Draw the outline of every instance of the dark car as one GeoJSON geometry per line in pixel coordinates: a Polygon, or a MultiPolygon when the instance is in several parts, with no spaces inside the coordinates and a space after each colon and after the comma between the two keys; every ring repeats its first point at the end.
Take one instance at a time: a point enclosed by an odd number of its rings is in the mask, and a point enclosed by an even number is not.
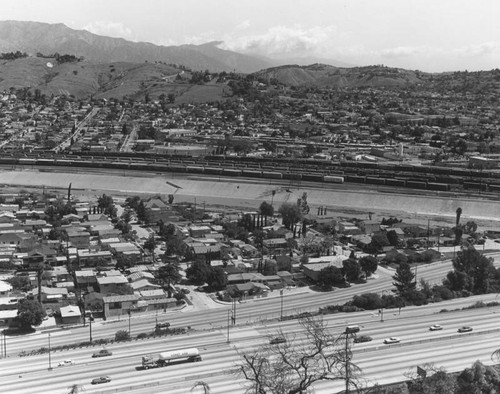
{"type": "Polygon", "coordinates": [[[106,349],[101,349],[100,351],[93,353],[92,357],[100,357],[111,356],[112,354],[113,353],[106,349]]]}
{"type": "Polygon", "coordinates": [[[354,343],[359,343],[368,342],[372,341],[372,337],[365,335],[359,335],[361,336],[356,336],[354,339],[354,343]]]}
{"type": "Polygon", "coordinates": [[[272,345],[277,344],[284,343],[286,342],[286,338],[282,337],[275,337],[270,340],[270,344],[272,345]]]}
{"type": "Polygon", "coordinates": [[[163,323],[157,323],[156,326],[157,329],[165,329],[170,327],[170,323],[166,322],[161,322],[163,323]]]}
{"type": "Polygon", "coordinates": [[[111,381],[111,378],[108,376],[101,376],[97,378],[94,378],[91,382],[91,384],[96,384],[107,383],[111,381]]]}
{"type": "Polygon", "coordinates": [[[458,331],[460,333],[470,332],[473,331],[472,327],[468,326],[463,326],[459,328],[458,331]]]}

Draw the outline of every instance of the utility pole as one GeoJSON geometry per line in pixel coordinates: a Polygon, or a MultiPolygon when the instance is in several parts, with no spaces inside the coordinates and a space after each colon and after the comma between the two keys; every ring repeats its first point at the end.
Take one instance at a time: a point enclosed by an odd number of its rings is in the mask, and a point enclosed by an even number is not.
{"type": "Polygon", "coordinates": [[[51,361],[51,346],[50,337],[50,333],[48,333],[48,357],[49,365],[48,370],[52,370],[51,361]]]}
{"type": "Polygon", "coordinates": [[[283,320],[283,301],[284,303],[283,296],[283,289],[284,288],[280,289],[281,306],[280,307],[280,320],[283,320]]]}
{"type": "Polygon", "coordinates": [[[349,383],[349,364],[348,345],[349,333],[346,329],[345,336],[346,334],[345,345],[345,372],[346,376],[345,383],[345,390],[346,394],[350,394],[349,383]]]}
{"type": "Polygon", "coordinates": [[[227,343],[231,342],[230,341],[229,334],[230,318],[231,311],[229,310],[228,310],[227,327],[227,343]]]}
{"type": "Polygon", "coordinates": [[[350,360],[349,351],[349,333],[353,336],[360,331],[360,330],[359,326],[347,326],[344,333],[346,337],[345,340],[345,376],[346,374],[345,381],[345,393],[348,394],[350,393],[350,387],[349,364],[350,360]]]}

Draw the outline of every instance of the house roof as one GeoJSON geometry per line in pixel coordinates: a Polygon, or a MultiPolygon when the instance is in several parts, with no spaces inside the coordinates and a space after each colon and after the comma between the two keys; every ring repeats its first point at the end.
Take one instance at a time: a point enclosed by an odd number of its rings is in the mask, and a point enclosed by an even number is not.
{"type": "Polygon", "coordinates": [[[133,294],[129,295],[120,295],[106,296],[102,298],[104,303],[123,302],[132,301],[136,301],[140,298],[137,295],[133,294]]]}
{"type": "Polygon", "coordinates": [[[97,282],[99,285],[116,284],[128,284],[128,280],[123,276],[111,276],[107,277],[97,277],[97,282]]]}
{"type": "Polygon", "coordinates": [[[63,307],[60,308],[61,318],[73,317],[77,316],[79,317],[82,315],[78,306],[70,305],[67,306],[63,307]]]}

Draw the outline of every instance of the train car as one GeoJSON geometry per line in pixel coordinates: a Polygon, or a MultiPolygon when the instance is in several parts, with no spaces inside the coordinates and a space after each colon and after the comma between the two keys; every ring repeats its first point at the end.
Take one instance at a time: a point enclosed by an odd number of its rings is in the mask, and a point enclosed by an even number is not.
{"type": "Polygon", "coordinates": [[[216,175],[220,175],[223,173],[223,169],[221,167],[217,167],[205,166],[204,168],[204,172],[205,174],[216,175]]]}
{"type": "Polygon", "coordinates": [[[168,166],[168,171],[175,172],[183,173],[186,172],[186,166],[185,166],[181,164],[172,164],[168,166]]]}
{"type": "Polygon", "coordinates": [[[462,184],[463,188],[467,190],[475,190],[486,191],[488,187],[489,186],[485,183],[468,181],[464,181],[462,184]]]}
{"type": "MultiPolygon", "coordinates": [[[[45,165],[49,166],[58,165],[66,165],[64,164],[58,164],[61,162],[58,159],[56,164],[56,160],[52,158],[38,158],[37,160],[36,158],[37,165],[45,165]]],[[[68,160],[65,161],[69,162],[68,160]]]]}
{"type": "Polygon", "coordinates": [[[446,183],[442,183],[428,182],[427,185],[428,190],[443,191],[449,191],[450,189],[450,185],[446,183]]]}
{"type": "Polygon", "coordinates": [[[203,174],[204,172],[204,167],[200,166],[188,165],[186,167],[186,172],[189,173],[203,174]]]}
{"type": "Polygon", "coordinates": [[[302,174],[297,172],[283,172],[282,175],[284,180],[302,180],[302,174]]]}
{"type": "Polygon", "coordinates": [[[462,182],[462,180],[458,178],[452,177],[440,176],[436,176],[435,178],[435,182],[440,183],[454,184],[458,184],[462,182]]]}
{"type": "Polygon", "coordinates": [[[303,173],[302,176],[302,180],[306,181],[319,182],[323,182],[323,178],[324,176],[323,174],[315,173],[303,173]]]}
{"type": "Polygon", "coordinates": [[[283,174],[282,172],[270,171],[263,171],[262,173],[262,177],[268,179],[283,179],[283,174]]]}
{"type": "Polygon", "coordinates": [[[357,175],[347,175],[344,177],[346,182],[358,183],[362,183],[364,184],[366,180],[366,177],[357,175]]]}
{"type": "Polygon", "coordinates": [[[406,187],[406,180],[404,179],[386,178],[386,186],[399,187],[406,187]]]}
{"type": "Polygon", "coordinates": [[[20,158],[19,159],[19,164],[22,165],[35,165],[36,163],[36,159],[34,158],[30,158],[22,157],[20,158]]]}
{"type": "Polygon", "coordinates": [[[0,164],[4,164],[13,165],[18,164],[18,158],[13,156],[0,156],[0,164]]]}
{"type": "Polygon", "coordinates": [[[385,185],[386,179],[384,178],[370,177],[366,177],[366,181],[365,182],[366,184],[379,185],[385,185]]]}
{"type": "Polygon", "coordinates": [[[222,174],[225,176],[240,176],[242,175],[242,171],[241,169],[227,168],[223,168],[222,174]]]}
{"type": "Polygon", "coordinates": [[[130,167],[131,163],[126,161],[114,161],[108,163],[109,168],[122,169],[127,169],[130,167]]]}
{"type": "Polygon", "coordinates": [[[422,189],[427,189],[427,182],[423,181],[417,181],[407,180],[406,182],[406,186],[407,188],[422,189]]]}
{"type": "Polygon", "coordinates": [[[494,183],[490,183],[488,186],[488,190],[492,192],[500,192],[500,184],[494,183]]]}
{"type": "Polygon", "coordinates": [[[249,177],[257,178],[261,178],[262,176],[262,171],[253,169],[242,169],[242,176],[249,177]]]}
{"type": "Polygon", "coordinates": [[[329,183],[344,183],[344,177],[340,176],[329,175],[325,175],[323,178],[323,181],[329,183]]]}

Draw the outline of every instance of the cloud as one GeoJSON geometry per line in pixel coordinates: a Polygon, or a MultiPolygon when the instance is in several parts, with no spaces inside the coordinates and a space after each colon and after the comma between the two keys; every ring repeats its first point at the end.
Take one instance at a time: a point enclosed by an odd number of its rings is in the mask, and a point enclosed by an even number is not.
{"type": "Polygon", "coordinates": [[[424,55],[432,51],[430,48],[417,46],[419,47],[405,46],[398,46],[400,47],[389,48],[382,50],[380,54],[381,56],[389,58],[402,57],[408,57],[418,55],[424,55]]]}
{"type": "Polygon", "coordinates": [[[118,22],[101,21],[97,21],[89,24],[83,27],[83,29],[95,34],[112,37],[117,37],[132,41],[137,41],[137,40],[131,29],[118,22]]]}
{"type": "Polygon", "coordinates": [[[315,27],[306,29],[300,26],[289,27],[285,26],[276,26],[269,29],[264,34],[242,36],[238,38],[229,37],[224,40],[224,48],[244,53],[259,54],[269,56],[296,56],[321,53],[323,49],[327,46],[332,37],[336,32],[336,28],[332,26],[320,27],[315,27]]]}
{"type": "Polygon", "coordinates": [[[244,30],[248,29],[251,25],[249,20],[246,20],[242,22],[235,27],[236,30],[244,30]]]}
{"type": "Polygon", "coordinates": [[[470,45],[465,47],[459,48],[453,51],[453,54],[460,57],[473,57],[495,55],[500,55],[500,41],[491,41],[489,42],[482,43],[475,45],[470,45]]]}

